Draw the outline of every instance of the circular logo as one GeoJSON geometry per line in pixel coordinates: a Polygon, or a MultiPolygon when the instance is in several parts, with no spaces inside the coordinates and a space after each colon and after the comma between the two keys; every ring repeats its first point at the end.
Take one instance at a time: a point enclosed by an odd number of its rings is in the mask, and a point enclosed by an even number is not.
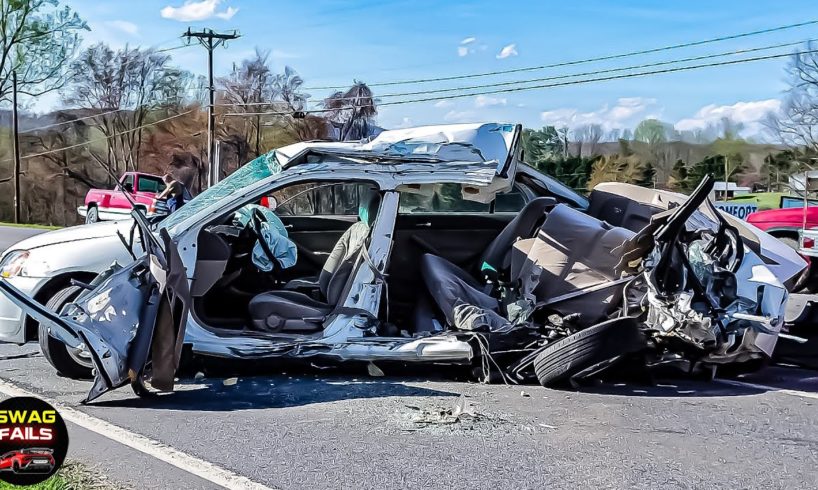
{"type": "Polygon", "coordinates": [[[31,485],[44,481],[54,474],[62,465],[66,456],[68,445],[68,434],[66,426],[59,413],[49,404],[42,400],[31,397],[14,397],[0,402],[0,480],[16,485],[31,485]]]}

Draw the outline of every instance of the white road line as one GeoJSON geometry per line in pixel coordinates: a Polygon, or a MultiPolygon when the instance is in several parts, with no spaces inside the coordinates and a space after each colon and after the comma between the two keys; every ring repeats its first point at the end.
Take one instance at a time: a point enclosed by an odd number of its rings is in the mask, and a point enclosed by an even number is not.
{"type": "Polygon", "coordinates": [[[787,389],[764,385],[734,380],[718,379],[714,381],[724,384],[740,387],[749,388],[766,391],[772,391],[805,398],[818,399],[818,393],[787,389]]]}
{"type": "Polygon", "coordinates": [[[5,380],[0,379],[0,392],[11,397],[27,396],[41,398],[56,408],[64,419],[118,443],[125,445],[208,481],[228,489],[271,490],[271,488],[255,482],[245,477],[206,461],[184,453],[171,447],[92,416],[53,400],[23,389],[5,380]]]}

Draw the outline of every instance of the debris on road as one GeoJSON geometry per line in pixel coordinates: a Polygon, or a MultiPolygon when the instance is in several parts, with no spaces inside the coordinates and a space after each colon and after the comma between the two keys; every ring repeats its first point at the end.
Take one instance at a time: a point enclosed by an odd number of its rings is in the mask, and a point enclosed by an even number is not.
{"type": "Polygon", "coordinates": [[[447,409],[431,410],[425,410],[417,406],[405,405],[409,408],[418,412],[413,418],[413,422],[421,427],[425,427],[435,425],[447,425],[456,424],[467,420],[472,421],[477,421],[484,418],[482,414],[476,412],[472,404],[467,401],[465,396],[461,395],[457,400],[453,406],[447,409]]]}

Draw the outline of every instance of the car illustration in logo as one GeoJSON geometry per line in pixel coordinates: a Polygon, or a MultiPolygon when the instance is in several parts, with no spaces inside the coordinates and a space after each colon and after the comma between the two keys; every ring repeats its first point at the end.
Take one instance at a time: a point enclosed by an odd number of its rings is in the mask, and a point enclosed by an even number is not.
{"type": "Polygon", "coordinates": [[[12,471],[16,473],[50,473],[56,464],[52,454],[53,450],[49,448],[26,448],[8,452],[0,456],[0,471],[12,471]]]}

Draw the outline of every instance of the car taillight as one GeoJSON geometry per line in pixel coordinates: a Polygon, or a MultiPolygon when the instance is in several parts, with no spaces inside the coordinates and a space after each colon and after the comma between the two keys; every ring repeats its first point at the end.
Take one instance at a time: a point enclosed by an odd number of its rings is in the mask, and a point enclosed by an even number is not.
{"type": "Polygon", "coordinates": [[[814,248],[815,243],[814,239],[805,237],[803,240],[802,248],[806,248],[809,249],[814,248]]]}

